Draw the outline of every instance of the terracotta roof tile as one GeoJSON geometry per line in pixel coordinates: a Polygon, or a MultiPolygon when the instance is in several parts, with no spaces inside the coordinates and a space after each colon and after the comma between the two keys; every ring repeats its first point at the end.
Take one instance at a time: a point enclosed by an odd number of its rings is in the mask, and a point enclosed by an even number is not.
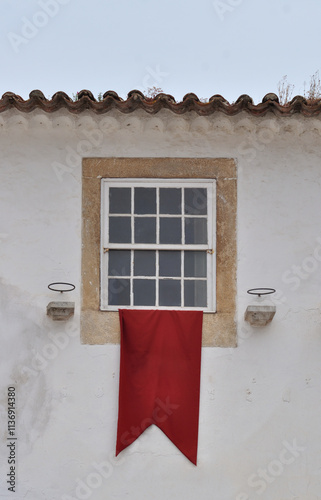
{"type": "Polygon", "coordinates": [[[102,101],[97,101],[91,91],[83,90],[78,93],[78,101],[73,101],[65,92],[57,92],[48,100],[40,90],[33,90],[29,95],[29,99],[25,100],[11,92],[6,92],[0,100],[0,113],[10,109],[16,109],[22,112],[28,113],[36,109],[49,113],[64,109],[74,114],[79,114],[86,110],[90,110],[98,114],[103,114],[113,109],[118,110],[123,113],[130,113],[138,109],[142,109],[150,114],[155,114],[163,109],[167,109],[178,115],[193,111],[202,116],[208,116],[214,113],[219,112],[232,116],[244,111],[254,116],[263,116],[269,113],[282,116],[289,116],[298,113],[308,117],[317,116],[321,113],[321,100],[314,102],[308,102],[303,96],[296,96],[287,105],[281,105],[277,95],[272,93],[266,94],[261,103],[255,104],[249,95],[241,95],[234,103],[230,103],[220,95],[213,95],[208,102],[203,102],[193,93],[186,94],[181,102],[176,102],[172,95],[161,93],[152,98],[148,98],[141,92],[135,89],[129,92],[126,100],[120,98],[116,92],[108,91],[104,94],[102,101]]]}

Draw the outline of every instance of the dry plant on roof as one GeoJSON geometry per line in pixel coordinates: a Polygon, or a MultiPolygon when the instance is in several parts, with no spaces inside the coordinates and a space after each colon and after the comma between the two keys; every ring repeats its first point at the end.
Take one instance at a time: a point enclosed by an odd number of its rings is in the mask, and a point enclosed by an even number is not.
{"type": "Polygon", "coordinates": [[[321,82],[320,80],[319,71],[316,71],[311,77],[310,82],[310,86],[308,90],[306,92],[305,87],[305,81],[304,84],[304,96],[309,104],[314,104],[321,100],[321,82]]]}
{"type": "MultiPolygon", "coordinates": [[[[312,105],[318,103],[321,99],[321,82],[318,69],[310,78],[310,82],[309,87],[306,91],[305,87],[307,82],[304,82],[304,96],[308,104],[312,105]]],[[[294,85],[287,82],[287,74],[278,82],[278,89],[279,101],[281,105],[287,105],[291,101],[294,85]]]]}
{"type": "Polygon", "coordinates": [[[159,87],[154,86],[152,87],[148,87],[145,93],[144,94],[147,99],[154,99],[158,94],[163,93],[163,89],[159,87]]]}
{"type": "Polygon", "coordinates": [[[284,75],[282,79],[279,81],[278,85],[278,89],[279,101],[281,105],[287,105],[291,100],[294,87],[294,85],[287,82],[287,75],[284,75]]]}

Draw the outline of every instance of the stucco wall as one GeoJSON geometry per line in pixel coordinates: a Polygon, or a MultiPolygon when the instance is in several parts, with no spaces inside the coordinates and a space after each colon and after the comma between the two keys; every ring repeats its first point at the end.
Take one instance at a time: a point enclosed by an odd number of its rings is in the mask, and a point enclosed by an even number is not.
{"type": "Polygon", "coordinates": [[[294,116],[285,120],[273,117],[256,119],[245,114],[230,118],[220,114],[206,119],[194,115],[177,117],[163,110],[154,118],[139,112],[127,116],[115,113],[99,118],[83,114],[79,117],[61,113],[50,116],[36,112],[27,115],[11,112],[0,115],[0,208],[1,440],[1,497],[32,500],[117,499],[234,499],[317,500],[321,498],[321,406],[320,401],[321,379],[321,276],[321,175],[320,120],[294,116]],[[237,237],[238,243],[237,324],[239,341],[237,348],[202,348],[202,367],[198,466],[194,467],[156,427],[151,427],[115,460],[119,358],[119,345],[82,346],[79,339],[81,274],[81,159],[85,157],[223,157],[236,159],[238,180],[237,237]],[[278,293],[272,298],[278,312],[269,327],[256,330],[243,321],[244,310],[253,301],[245,290],[261,286],[277,288],[278,293]],[[7,436],[7,389],[14,385],[17,395],[17,417],[16,494],[7,490],[8,457],[7,436]],[[77,289],[63,297],[76,303],[75,316],[66,323],[55,323],[45,315],[48,302],[62,297],[46,288],[52,281],[72,281],[77,289]]]}

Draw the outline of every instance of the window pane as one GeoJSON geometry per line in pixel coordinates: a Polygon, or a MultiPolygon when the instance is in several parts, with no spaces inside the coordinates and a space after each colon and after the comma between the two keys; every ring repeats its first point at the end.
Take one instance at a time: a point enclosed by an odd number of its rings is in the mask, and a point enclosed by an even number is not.
{"type": "Polygon", "coordinates": [[[131,243],[131,217],[120,217],[114,216],[109,218],[109,243],[131,243]]]}
{"type": "Polygon", "coordinates": [[[143,217],[139,218],[135,217],[135,243],[156,243],[156,218],[152,217],[151,218],[143,217]]]}
{"type": "Polygon", "coordinates": [[[140,250],[134,252],[134,276],[156,276],[156,251],[144,251],[146,250],[138,251],[140,250]]]}
{"type": "Polygon", "coordinates": [[[135,192],[134,199],[134,214],[156,214],[156,188],[140,188],[136,187],[134,191],[135,192]]]}
{"type": "Polygon", "coordinates": [[[108,283],[108,305],[130,305],[130,280],[122,278],[121,279],[109,278],[108,283]]]}
{"type": "Polygon", "coordinates": [[[181,214],[181,188],[160,188],[160,214],[181,214]]]}
{"type": "Polygon", "coordinates": [[[207,285],[206,281],[202,280],[185,280],[184,285],[184,307],[207,307],[207,285]]]}
{"type": "Polygon", "coordinates": [[[181,306],[181,284],[179,280],[173,280],[163,279],[159,281],[159,306],[181,306]]]}
{"type": "Polygon", "coordinates": [[[122,213],[120,214],[126,213],[131,214],[131,188],[112,188],[112,186],[109,190],[109,212],[112,213],[122,213]]]}
{"type": "Polygon", "coordinates": [[[207,188],[185,188],[185,214],[200,215],[207,215],[207,188]]]}
{"type": "Polygon", "coordinates": [[[155,306],[155,298],[156,294],[155,289],[155,285],[156,281],[154,280],[135,279],[133,284],[134,298],[134,305],[139,306],[155,306]]]}
{"type": "Polygon", "coordinates": [[[130,250],[110,250],[108,253],[108,274],[111,276],[130,276],[130,250]]]}
{"type": "Polygon", "coordinates": [[[206,252],[196,251],[185,251],[184,256],[184,276],[189,277],[207,277],[207,256],[206,252]]]}
{"type": "Polygon", "coordinates": [[[185,219],[185,244],[207,244],[207,218],[193,218],[189,217],[185,219]]]}
{"type": "Polygon", "coordinates": [[[177,277],[181,276],[181,251],[170,251],[164,250],[166,251],[159,251],[159,276],[177,277]]]}
{"type": "Polygon", "coordinates": [[[166,218],[162,217],[160,220],[160,244],[182,244],[181,231],[181,219],[177,218],[166,218]]]}

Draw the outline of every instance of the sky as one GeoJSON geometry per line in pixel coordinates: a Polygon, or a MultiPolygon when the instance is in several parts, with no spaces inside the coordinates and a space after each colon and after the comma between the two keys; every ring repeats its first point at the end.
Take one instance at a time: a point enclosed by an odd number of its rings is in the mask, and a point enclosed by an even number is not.
{"type": "Polygon", "coordinates": [[[1,0],[2,15],[0,19],[1,35],[1,61],[0,96],[9,90],[27,99],[31,90],[40,89],[48,99],[57,91],[63,91],[71,96],[83,89],[88,89],[96,96],[109,90],[115,91],[124,99],[133,88],[144,92],[154,86],[174,96],[178,102],[186,93],[193,92],[200,98],[208,98],[216,93],[233,103],[241,94],[249,94],[257,104],[269,92],[278,93],[278,84],[285,74],[289,83],[294,85],[293,95],[302,94],[309,86],[311,76],[321,69],[321,32],[320,28],[321,10],[320,0],[156,0],[1,0]]]}

